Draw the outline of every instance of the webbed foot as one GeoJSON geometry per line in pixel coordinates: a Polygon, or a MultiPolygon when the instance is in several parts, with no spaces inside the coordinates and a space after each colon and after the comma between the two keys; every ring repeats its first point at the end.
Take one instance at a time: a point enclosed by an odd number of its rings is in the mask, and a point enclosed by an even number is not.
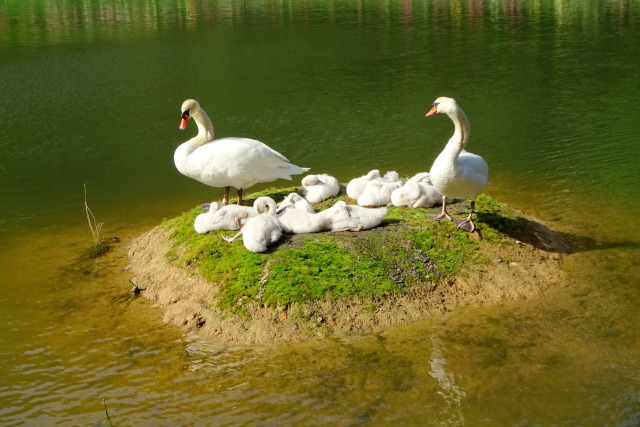
{"type": "Polygon", "coordinates": [[[466,231],[470,233],[474,232],[476,228],[474,223],[473,222],[470,218],[467,218],[463,219],[454,219],[453,221],[457,228],[461,230],[466,231]]]}
{"type": "Polygon", "coordinates": [[[437,215],[426,215],[430,218],[434,220],[439,221],[444,220],[453,221],[451,217],[446,213],[441,213],[437,215]]]}
{"type": "Polygon", "coordinates": [[[243,233],[241,232],[238,233],[232,237],[230,237],[222,235],[221,238],[230,243],[234,243],[237,238],[243,233]]]}

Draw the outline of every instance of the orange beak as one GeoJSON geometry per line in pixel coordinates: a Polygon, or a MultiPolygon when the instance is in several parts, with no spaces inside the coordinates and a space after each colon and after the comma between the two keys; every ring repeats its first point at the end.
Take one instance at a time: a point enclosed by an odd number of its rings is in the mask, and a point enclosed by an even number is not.
{"type": "Polygon", "coordinates": [[[428,117],[437,113],[437,104],[434,104],[431,108],[426,115],[426,117],[428,117]]]}
{"type": "Polygon", "coordinates": [[[179,128],[181,129],[179,130],[184,130],[186,127],[190,116],[187,110],[182,115],[182,117],[179,128]]]}

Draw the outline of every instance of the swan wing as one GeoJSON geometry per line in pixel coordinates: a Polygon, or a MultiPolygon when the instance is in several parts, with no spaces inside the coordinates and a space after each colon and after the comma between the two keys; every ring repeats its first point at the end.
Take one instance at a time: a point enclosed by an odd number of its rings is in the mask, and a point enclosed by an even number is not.
{"type": "Polygon", "coordinates": [[[241,188],[249,187],[259,182],[269,182],[279,178],[291,180],[291,175],[302,173],[309,169],[299,167],[290,163],[283,155],[260,141],[246,138],[223,138],[212,141],[197,148],[189,157],[189,176],[209,185],[217,187],[230,186],[241,188]]]}
{"type": "Polygon", "coordinates": [[[476,185],[481,186],[483,190],[488,183],[488,166],[484,159],[480,156],[463,150],[460,155],[457,162],[456,167],[460,174],[461,179],[464,181],[472,181],[476,183],[476,185]]]}

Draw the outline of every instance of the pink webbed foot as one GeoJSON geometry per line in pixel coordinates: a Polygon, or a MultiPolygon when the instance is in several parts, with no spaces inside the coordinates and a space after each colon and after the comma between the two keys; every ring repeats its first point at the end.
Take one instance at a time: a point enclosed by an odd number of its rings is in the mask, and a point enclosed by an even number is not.
{"type": "Polygon", "coordinates": [[[463,219],[457,219],[453,220],[457,228],[461,230],[466,231],[470,233],[474,232],[476,228],[474,223],[473,222],[470,218],[467,218],[463,219]]]}
{"type": "Polygon", "coordinates": [[[433,216],[435,215],[428,215],[428,217],[434,220],[438,221],[445,220],[452,221],[452,218],[446,213],[440,213],[440,214],[433,216]]]}
{"type": "Polygon", "coordinates": [[[242,231],[231,237],[225,236],[221,236],[224,240],[230,243],[234,243],[237,238],[242,234],[242,231]]]}

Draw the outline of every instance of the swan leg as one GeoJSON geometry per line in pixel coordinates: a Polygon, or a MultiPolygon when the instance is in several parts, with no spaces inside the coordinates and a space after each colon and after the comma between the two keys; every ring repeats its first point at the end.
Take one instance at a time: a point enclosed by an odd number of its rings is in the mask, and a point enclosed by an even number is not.
{"type": "Polygon", "coordinates": [[[243,190],[244,189],[240,188],[238,189],[237,190],[238,200],[237,204],[240,205],[242,205],[243,200],[242,199],[243,194],[243,190]]]}
{"type": "Polygon", "coordinates": [[[237,238],[242,234],[242,231],[241,231],[234,236],[233,237],[221,236],[224,240],[230,243],[234,243],[237,238]]]}
{"type": "Polygon", "coordinates": [[[452,219],[449,215],[446,209],[447,201],[447,197],[443,196],[442,210],[441,213],[435,216],[431,216],[431,214],[429,217],[437,221],[443,220],[447,220],[452,221],[452,219]]]}
{"type": "Polygon", "coordinates": [[[472,220],[472,215],[474,210],[475,204],[475,200],[472,200],[470,206],[471,207],[469,216],[466,218],[462,220],[458,219],[459,220],[454,220],[455,225],[456,223],[457,228],[471,233],[471,232],[475,231],[476,228],[474,223],[472,220]]]}
{"type": "Polygon", "coordinates": [[[226,187],[224,187],[224,194],[223,199],[221,204],[223,206],[227,205],[229,201],[229,197],[230,187],[228,186],[226,187]]]}

